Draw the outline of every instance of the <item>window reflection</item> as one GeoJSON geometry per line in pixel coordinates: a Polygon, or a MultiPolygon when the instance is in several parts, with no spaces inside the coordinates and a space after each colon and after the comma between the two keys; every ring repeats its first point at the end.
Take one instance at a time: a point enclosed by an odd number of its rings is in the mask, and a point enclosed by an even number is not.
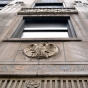
{"type": "Polygon", "coordinates": [[[66,30],[67,28],[67,24],[65,23],[26,23],[24,29],[25,30],[61,30],[59,29],[63,30],[66,30]]]}
{"type": "Polygon", "coordinates": [[[68,32],[23,32],[22,36],[20,37],[23,38],[68,38],[69,36],[68,37],[68,32]]]}

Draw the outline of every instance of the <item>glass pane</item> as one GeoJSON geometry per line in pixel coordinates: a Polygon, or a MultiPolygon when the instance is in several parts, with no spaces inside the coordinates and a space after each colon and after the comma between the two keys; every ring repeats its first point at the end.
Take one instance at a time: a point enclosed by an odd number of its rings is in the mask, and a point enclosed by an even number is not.
{"type": "Polygon", "coordinates": [[[60,27],[58,28],[26,28],[23,30],[61,30],[59,29],[63,30],[67,30],[68,29],[64,27],[60,27]]]}
{"type": "Polygon", "coordinates": [[[9,2],[7,1],[0,1],[0,4],[7,4],[9,2]]]}
{"type": "Polygon", "coordinates": [[[69,36],[68,37],[68,32],[23,32],[22,36],[20,37],[23,38],[68,38],[69,36]]]}
{"type": "Polygon", "coordinates": [[[62,8],[64,6],[35,6],[35,8],[62,8]]]}
{"type": "Polygon", "coordinates": [[[31,23],[27,24],[25,24],[25,26],[24,30],[61,30],[59,29],[63,30],[67,30],[67,26],[66,23],[38,23],[40,24],[34,23],[33,24],[31,23]]]}
{"type": "Polygon", "coordinates": [[[0,10],[4,9],[2,8],[4,7],[0,7],[0,10]]]}

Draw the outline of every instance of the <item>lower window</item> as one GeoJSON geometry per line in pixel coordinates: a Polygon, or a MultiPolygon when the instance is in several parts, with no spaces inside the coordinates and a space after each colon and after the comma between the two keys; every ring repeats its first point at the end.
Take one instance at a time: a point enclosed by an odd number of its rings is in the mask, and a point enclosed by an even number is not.
{"type": "Polygon", "coordinates": [[[23,38],[63,38],[76,37],[76,35],[70,20],[70,17],[24,17],[23,21],[21,23],[18,28],[12,36],[13,37],[20,38],[18,37],[23,38]]]}

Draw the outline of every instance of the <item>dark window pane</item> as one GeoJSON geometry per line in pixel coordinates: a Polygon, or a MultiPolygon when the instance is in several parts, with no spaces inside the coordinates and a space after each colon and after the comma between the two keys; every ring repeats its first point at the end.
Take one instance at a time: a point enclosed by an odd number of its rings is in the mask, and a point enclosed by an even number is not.
{"type": "Polygon", "coordinates": [[[63,8],[64,7],[63,3],[35,3],[34,8],[63,8]]]}

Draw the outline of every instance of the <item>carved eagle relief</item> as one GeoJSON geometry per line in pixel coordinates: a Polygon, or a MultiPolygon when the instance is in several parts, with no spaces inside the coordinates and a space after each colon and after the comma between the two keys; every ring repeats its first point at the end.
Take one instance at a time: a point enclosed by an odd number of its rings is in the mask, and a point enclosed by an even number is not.
{"type": "Polygon", "coordinates": [[[60,51],[58,47],[57,48],[54,44],[44,43],[41,43],[37,44],[31,44],[26,48],[23,50],[24,54],[29,57],[34,58],[41,59],[46,58],[46,59],[56,54],[60,51]]]}

